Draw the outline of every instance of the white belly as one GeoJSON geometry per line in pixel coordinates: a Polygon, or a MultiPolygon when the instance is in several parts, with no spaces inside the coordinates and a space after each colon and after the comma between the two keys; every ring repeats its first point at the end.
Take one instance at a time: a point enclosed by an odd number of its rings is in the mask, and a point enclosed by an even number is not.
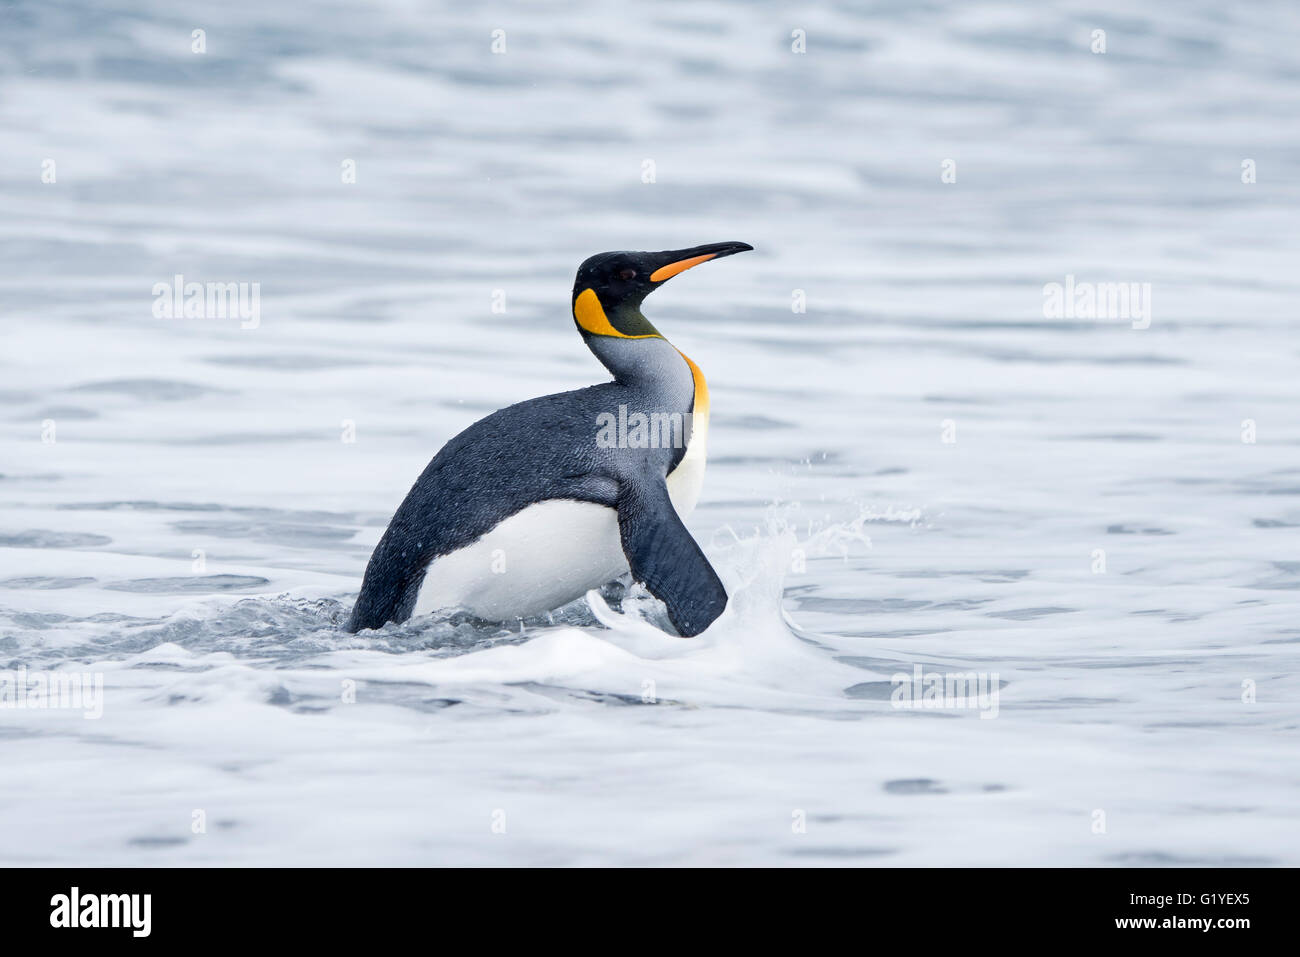
{"type": "Polygon", "coordinates": [[[629,570],[622,550],[615,510],[591,503],[553,499],[529,506],[504,520],[472,544],[434,560],[429,567],[416,604],[415,615],[438,610],[462,609],[487,620],[505,620],[542,613],[562,606],[629,570]]]}
{"type": "MultiPolygon", "coordinates": [[[[503,621],[540,614],[560,607],[629,571],[622,548],[616,510],[598,504],[568,500],[551,500],[531,505],[504,520],[472,544],[430,563],[413,613],[419,615],[442,610],[462,609],[482,619],[503,621]]],[[[699,495],[704,469],[704,442],[691,441],[686,454],[667,481],[671,501],[683,520],[692,512],[699,495]]]]}

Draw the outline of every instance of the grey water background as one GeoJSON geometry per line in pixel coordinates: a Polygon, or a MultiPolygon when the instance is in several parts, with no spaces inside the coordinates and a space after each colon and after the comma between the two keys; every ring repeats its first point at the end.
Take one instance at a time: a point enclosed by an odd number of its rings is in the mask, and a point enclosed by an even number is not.
{"type": "Polygon", "coordinates": [[[1296,419],[1300,14],[1292,3],[550,4],[108,2],[0,3],[0,667],[101,675],[104,712],[0,708],[6,863],[49,864],[1297,864],[1300,427],[1296,419]],[[360,638],[338,632],[373,544],[414,477],[446,438],[499,405],[601,380],[566,311],[574,268],[596,250],[671,248],[734,238],[756,251],[684,274],[647,301],[647,313],[709,376],[713,409],[705,495],[690,524],[733,591],[733,613],[696,643],[657,636],[638,616],[657,614],[643,596],[503,629],[428,619],[360,638]],[[1078,281],[1151,283],[1151,324],[1043,316],[1044,284],[1078,281]],[[261,320],[154,318],[154,284],[186,280],[259,283],[261,320]],[[892,708],[893,674],[983,672],[999,686],[998,710],[892,708]]]}

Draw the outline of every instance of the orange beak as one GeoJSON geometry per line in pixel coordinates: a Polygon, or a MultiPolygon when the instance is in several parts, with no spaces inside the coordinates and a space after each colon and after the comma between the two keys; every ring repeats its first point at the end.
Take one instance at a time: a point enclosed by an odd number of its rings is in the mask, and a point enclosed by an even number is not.
{"type": "Polygon", "coordinates": [[[716,252],[683,259],[660,268],[651,274],[650,279],[654,282],[660,282],[673,277],[692,267],[716,257],[716,252]]]}
{"type": "Polygon", "coordinates": [[[692,267],[715,258],[753,249],[749,244],[730,242],[713,244],[666,253],[648,254],[667,262],[650,274],[650,281],[658,283],[665,281],[692,267]]]}

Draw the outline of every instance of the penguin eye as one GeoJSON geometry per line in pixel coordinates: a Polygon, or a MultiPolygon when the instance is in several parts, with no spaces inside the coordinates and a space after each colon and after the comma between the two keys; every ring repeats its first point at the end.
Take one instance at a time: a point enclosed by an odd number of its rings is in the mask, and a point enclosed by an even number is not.
{"type": "Polygon", "coordinates": [[[635,270],[630,268],[623,268],[619,274],[621,279],[626,281],[635,278],[637,274],[635,270]]]}

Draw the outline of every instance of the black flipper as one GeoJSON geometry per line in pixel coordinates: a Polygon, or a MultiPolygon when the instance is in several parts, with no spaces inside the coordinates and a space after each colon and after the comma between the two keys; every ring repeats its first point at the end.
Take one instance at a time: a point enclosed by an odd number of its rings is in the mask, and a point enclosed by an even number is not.
{"type": "Polygon", "coordinates": [[[692,637],[704,631],[725,609],[728,597],[722,582],[676,512],[662,477],[622,480],[617,505],[622,546],[634,578],[644,583],[653,595],[665,603],[670,620],[683,637],[692,637]]]}

